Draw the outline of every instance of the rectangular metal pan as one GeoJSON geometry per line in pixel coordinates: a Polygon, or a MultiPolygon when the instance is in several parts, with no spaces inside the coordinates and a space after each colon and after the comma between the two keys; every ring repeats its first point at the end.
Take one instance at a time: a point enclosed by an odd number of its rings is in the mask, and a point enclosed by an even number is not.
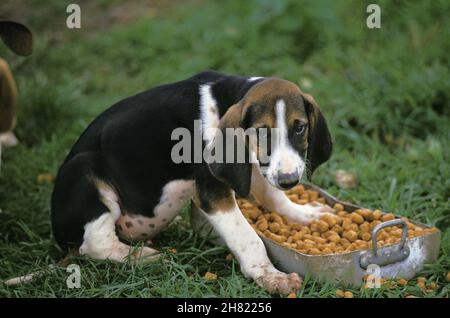
{"type": "MultiPolygon", "coordinates": [[[[286,272],[295,272],[302,276],[308,275],[323,281],[331,281],[346,285],[359,286],[363,284],[363,277],[368,274],[376,275],[381,278],[400,278],[411,279],[428,263],[432,263],[437,260],[440,246],[441,232],[437,231],[423,236],[406,239],[406,223],[397,216],[395,220],[384,222],[376,226],[372,231],[373,250],[358,250],[339,254],[321,255],[307,255],[293,249],[285,247],[266,237],[260,236],[264,243],[272,261],[277,268],[286,272]],[[377,248],[376,239],[376,232],[382,228],[395,225],[403,225],[403,236],[401,242],[387,246],[377,248]]],[[[211,235],[212,240],[218,244],[224,244],[216,235],[204,216],[204,212],[200,210],[192,203],[190,213],[191,223],[194,229],[202,235],[211,235]]],[[[328,205],[332,206],[336,203],[341,203],[347,212],[352,212],[362,207],[340,201],[322,189],[311,184],[302,183],[305,188],[319,192],[325,199],[328,205]]],[[[413,223],[424,228],[430,228],[426,225],[410,221],[413,223]]]]}

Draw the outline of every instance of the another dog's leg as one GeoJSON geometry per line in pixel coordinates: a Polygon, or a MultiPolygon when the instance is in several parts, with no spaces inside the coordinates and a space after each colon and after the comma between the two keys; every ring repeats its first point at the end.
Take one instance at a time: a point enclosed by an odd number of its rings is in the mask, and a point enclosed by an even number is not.
{"type": "Polygon", "coordinates": [[[99,192],[100,199],[109,210],[96,219],[85,225],[84,230],[83,243],[79,249],[80,255],[87,255],[95,259],[108,259],[119,262],[123,262],[129,257],[134,261],[144,259],[151,260],[157,257],[157,250],[146,247],[133,251],[133,248],[121,242],[117,236],[115,223],[121,214],[117,196],[113,189],[101,181],[97,181],[96,185],[99,192]]]}
{"type": "Polygon", "coordinates": [[[333,209],[325,205],[318,203],[311,203],[303,205],[296,204],[290,200],[285,193],[269,184],[261,174],[259,168],[254,165],[252,171],[251,193],[257,201],[270,211],[275,211],[285,216],[292,221],[298,223],[307,224],[313,220],[319,218],[325,214],[333,212],[333,209]]]}
{"type": "Polygon", "coordinates": [[[17,90],[15,82],[7,62],[0,58],[0,133],[11,131],[14,127],[16,122],[16,104],[17,90]]]}
{"type": "Polygon", "coordinates": [[[217,232],[231,250],[240,263],[242,273],[247,277],[252,278],[258,284],[266,289],[271,293],[287,294],[299,289],[301,285],[301,278],[295,273],[288,274],[281,272],[275,268],[269,259],[264,245],[262,241],[243,216],[236,203],[233,195],[226,199],[230,203],[222,206],[222,208],[216,208],[208,214],[204,212],[207,218],[217,232]]]}

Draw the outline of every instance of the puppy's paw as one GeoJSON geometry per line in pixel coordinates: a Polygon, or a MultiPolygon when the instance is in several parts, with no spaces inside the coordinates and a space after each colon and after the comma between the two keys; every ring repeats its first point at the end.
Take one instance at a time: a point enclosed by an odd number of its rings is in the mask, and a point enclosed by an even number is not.
{"type": "Polygon", "coordinates": [[[256,278],[256,283],[264,288],[271,294],[279,294],[286,295],[290,293],[298,291],[301,288],[302,280],[297,273],[292,273],[288,274],[281,272],[278,271],[265,274],[257,279],[256,278]]]}
{"type": "Polygon", "coordinates": [[[335,215],[334,210],[330,207],[326,205],[317,202],[314,202],[303,205],[294,204],[292,207],[292,212],[286,216],[293,222],[302,224],[306,225],[310,223],[314,220],[319,219],[326,215],[335,215]]]}
{"type": "Polygon", "coordinates": [[[316,202],[312,202],[305,205],[308,211],[314,214],[320,215],[318,216],[321,217],[325,215],[334,215],[334,209],[327,205],[316,202]]]}

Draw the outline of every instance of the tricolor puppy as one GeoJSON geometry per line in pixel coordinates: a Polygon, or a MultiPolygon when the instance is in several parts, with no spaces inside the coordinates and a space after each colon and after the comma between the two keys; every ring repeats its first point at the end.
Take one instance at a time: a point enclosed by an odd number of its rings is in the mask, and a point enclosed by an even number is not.
{"type": "MultiPolygon", "coordinates": [[[[109,259],[120,262],[130,255],[130,246],[125,243],[150,239],[166,227],[188,200],[193,199],[239,261],[243,274],[273,293],[286,293],[300,288],[300,279],[296,273],[286,274],[279,271],[271,264],[261,240],[242,215],[236,203],[235,193],[243,197],[251,195],[269,210],[275,210],[294,221],[306,223],[329,211],[322,205],[298,205],[291,202],[283,191],[291,188],[297,184],[305,171],[311,174],[317,166],[326,161],[331,155],[332,143],[325,119],[315,101],[292,83],[281,79],[232,76],[212,71],[206,71],[182,81],[157,87],[124,100],[110,107],[92,122],[77,141],[58,172],[52,197],[52,225],[55,238],[63,248],[76,247],[80,253],[96,259],[109,259]],[[269,144],[270,161],[260,165],[261,143],[244,143],[253,161],[225,163],[202,161],[198,163],[174,163],[171,156],[172,149],[176,142],[171,137],[174,130],[181,127],[188,129],[195,136],[194,120],[200,120],[204,147],[214,142],[216,135],[207,132],[229,128],[277,128],[279,142],[272,148],[269,144]]],[[[134,258],[156,258],[158,251],[145,246],[134,258]]]]}

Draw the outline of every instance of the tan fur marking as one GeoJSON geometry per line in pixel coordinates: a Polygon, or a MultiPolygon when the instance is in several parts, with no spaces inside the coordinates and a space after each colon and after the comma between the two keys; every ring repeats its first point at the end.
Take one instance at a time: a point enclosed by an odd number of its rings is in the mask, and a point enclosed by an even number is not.
{"type": "MultiPolygon", "coordinates": [[[[233,194],[230,191],[230,195],[226,197],[219,199],[215,201],[210,201],[211,210],[214,211],[231,211],[236,204],[235,201],[233,194]]],[[[192,198],[193,203],[197,206],[200,207],[201,205],[199,197],[197,190],[196,189],[195,193],[192,198]]]]}
{"type": "Polygon", "coordinates": [[[242,111],[242,107],[240,104],[236,104],[232,106],[227,110],[227,111],[222,117],[220,120],[219,128],[235,128],[239,127],[241,118],[242,111]]]}
{"type": "Polygon", "coordinates": [[[234,206],[235,206],[235,202],[234,198],[230,195],[229,197],[223,198],[219,200],[214,202],[210,202],[211,206],[213,211],[231,211],[234,206]]]}
{"type": "Polygon", "coordinates": [[[243,107],[244,113],[251,104],[262,100],[269,100],[275,102],[275,98],[276,99],[281,96],[293,95],[301,93],[301,90],[293,83],[282,79],[276,78],[269,78],[262,81],[254,86],[248,91],[243,100],[244,109],[243,107]]]}
{"type": "Polygon", "coordinates": [[[17,90],[16,85],[10,70],[7,62],[0,58],[0,133],[2,133],[13,129],[15,125],[16,121],[16,102],[17,90]]]}

